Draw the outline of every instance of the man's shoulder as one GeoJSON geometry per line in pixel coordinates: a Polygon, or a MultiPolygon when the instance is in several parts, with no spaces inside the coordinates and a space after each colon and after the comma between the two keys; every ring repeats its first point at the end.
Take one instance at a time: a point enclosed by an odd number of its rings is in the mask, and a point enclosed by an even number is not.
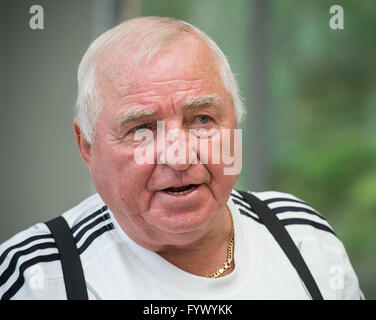
{"type": "MultiPolygon", "coordinates": [[[[255,192],[247,191],[245,192],[250,193],[258,198],[266,204],[274,215],[278,218],[293,238],[302,236],[306,239],[309,234],[313,237],[329,236],[329,238],[337,238],[336,234],[324,215],[300,198],[288,193],[277,191],[267,191],[255,192]]],[[[263,222],[255,211],[247,201],[244,196],[244,191],[234,190],[231,194],[231,199],[239,208],[240,213],[251,218],[261,224],[263,224],[263,222]]]]}
{"type": "MultiPolygon", "coordinates": [[[[20,232],[19,232],[9,239],[2,243],[0,243],[0,265],[5,256],[3,251],[5,250],[8,252],[10,248],[20,247],[36,240],[40,239],[44,239],[53,238],[48,228],[45,223],[39,222],[32,226],[20,232]]],[[[76,227],[80,223],[91,214],[102,211],[108,210],[98,194],[94,194],[81,202],[77,205],[66,211],[61,214],[65,219],[71,229],[76,227]]]]}
{"type": "MultiPolygon", "coordinates": [[[[0,299],[7,299],[21,293],[21,288],[31,292],[28,287],[32,278],[36,271],[43,272],[43,280],[47,281],[51,280],[62,279],[62,275],[58,250],[54,239],[50,231],[45,223],[37,223],[29,228],[18,233],[8,240],[0,244],[0,299]]],[[[79,241],[87,239],[86,233],[91,234],[92,229],[98,224],[92,222],[97,218],[104,220],[103,215],[107,208],[97,193],[62,214],[68,223],[77,244],[81,244],[81,252],[89,246],[88,242],[82,243],[79,241]]],[[[19,296],[25,298],[30,296],[19,296]]]]}
{"type": "MultiPolygon", "coordinates": [[[[253,192],[247,191],[261,200],[268,206],[272,213],[277,217],[288,233],[302,254],[306,254],[318,258],[319,255],[331,258],[336,256],[336,260],[340,261],[343,257],[347,257],[346,251],[342,242],[337,235],[331,225],[323,214],[315,209],[306,202],[300,198],[288,193],[276,191],[271,191],[253,192]]],[[[237,205],[242,216],[250,218],[249,221],[256,222],[258,228],[260,236],[270,234],[265,225],[256,212],[245,199],[243,191],[233,191],[231,198],[237,205]]]]}
{"type": "Polygon", "coordinates": [[[75,230],[86,221],[98,216],[103,212],[107,211],[107,207],[97,192],[81,202],[77,205],[63,213],[62,216],[64,217],[71,229],[75,230]]]}
{"type": "MultiPolygon", "coordinates": [[[[361,293],[356,275],[352,267],[345,248],[342,242],[338,237],[324,215],[299,198],[291,194],[282,192],[275,191],[253,192],[247,191],[263,201],[277,217],[289,234],[309,267],[320,288],[327,298],[334,299],[359,299],[361,293]],[[334,282],[339,279],[338,283],[334,282]]],[[[236,203],[242,216],[250,218],[249,221],[256,222],[260,229],[261,234],[268,234],[267,229],[263,227],[263,223],[257,214],[245,199],[243,191],[233,190],[230,199],[236,203]]]]}

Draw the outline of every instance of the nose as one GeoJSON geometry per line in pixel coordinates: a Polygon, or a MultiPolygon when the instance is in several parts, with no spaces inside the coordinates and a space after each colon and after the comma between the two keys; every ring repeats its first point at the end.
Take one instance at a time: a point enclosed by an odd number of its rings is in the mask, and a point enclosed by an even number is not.
{"type": "Polygon", "coordinates": [[[164,132],[158,133],[157,140],[157,163],[166,165],[177,171],[184,171],[188,169],[194,162],[195,157],[194,157],[192,152],[194,151],[189,141],[189,136],[188,132],[179,127],[175,127],[168,130],[165,135],[164,132]]]}

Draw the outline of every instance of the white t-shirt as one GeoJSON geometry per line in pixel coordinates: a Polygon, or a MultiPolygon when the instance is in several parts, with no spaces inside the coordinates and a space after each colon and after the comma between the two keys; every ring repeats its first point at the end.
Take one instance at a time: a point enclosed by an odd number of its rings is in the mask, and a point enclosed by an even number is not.
{"type": "MultiPolygon", "coordinates": [[[[89,299],[213,299],[217,300],[238,299],[311,299],[295,270],[277,243],[237,191],[233,190],[227,203],[233,215],[235,238],[234,256],[235,268],[231,274],[215,279],[211,279],[190,274],[176,267],[152,251],[143,248],[130,239],[118,224],[112,213],[106,206],[98,194],[93,195],[75,207],[63,214],[73,232],[83,266],[89,299]]],[[[337,238],[326,220],[313,209],[294,196],[278,192],[271,191],[253,193],[267,203],[285,225],[305,260],[320,289],[324,299],[360,299],[361,293],[356,276],[341,241],[337,238]]],[[[62,269],[55,243],[46,225],[40,222],[0,245],[0,299],[66,299],[62,269]]]]}

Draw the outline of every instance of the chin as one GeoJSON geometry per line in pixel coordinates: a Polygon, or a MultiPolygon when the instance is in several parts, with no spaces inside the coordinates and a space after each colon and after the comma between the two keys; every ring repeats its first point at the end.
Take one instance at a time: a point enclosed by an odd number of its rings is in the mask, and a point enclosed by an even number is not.
{"type": "Polygon", "coordinates": [[[147,221],[155,227],[172,235],[179,236],[183,236],[190,233],[200,233],[201,230],[205,230],[213,219],[215,215],[217,208],[209,203],[204,206],[196,209],[190,210],[181,210],[173,212],[167,212],[163,210],[159,210],[151,211],[147,217],[144,217],[147,221]]]}

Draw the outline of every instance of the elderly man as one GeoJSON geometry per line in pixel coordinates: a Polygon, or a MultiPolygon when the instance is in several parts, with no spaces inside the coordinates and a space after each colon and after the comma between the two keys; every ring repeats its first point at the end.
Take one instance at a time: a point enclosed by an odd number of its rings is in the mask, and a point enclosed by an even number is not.
{"type": "Polygon", "coordinates": [[[74,130],[81,156],[89,170],[97,193],[52,221],[38,224],[18,234],[0,246],[0,298],[5,299],[270,299],[358,299],[361,295],[357,279],[343,246],[325,219],[305,203],[292,195],[278,192],[245,193],[233,189],[239,173],[240,135],[237,125],[245,111],[233,76],[223,53],[208,36],[188,23],[170,18],[144,17],[127,21],[106,32],[93,42],[84,56],[78,70],[77,116],[74,120],[74,130]]]}

